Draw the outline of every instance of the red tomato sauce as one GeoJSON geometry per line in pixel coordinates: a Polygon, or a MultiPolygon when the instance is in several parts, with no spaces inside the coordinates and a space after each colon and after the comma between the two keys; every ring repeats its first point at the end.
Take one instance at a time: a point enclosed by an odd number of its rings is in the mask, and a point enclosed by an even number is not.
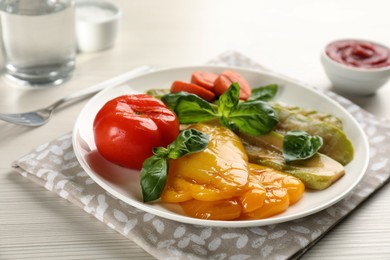
{"type": "Polygon", "coordinates": [[[373,43],[365,41],[347,40],[341,40],[330,43],[326,48],[326,53],[330,58],[339,63],[349,66],[360,68],[364,68],[368,69],[379,68],[385,67],[390,65],[390,50],[383,46],[373,43]]]}

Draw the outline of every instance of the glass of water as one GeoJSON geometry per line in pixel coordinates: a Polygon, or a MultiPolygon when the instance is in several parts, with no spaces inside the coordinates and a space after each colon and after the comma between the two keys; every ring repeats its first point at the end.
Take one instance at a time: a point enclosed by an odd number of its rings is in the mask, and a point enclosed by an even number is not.
{"type": "Polygon", "coordinates": [[[7,76],[21,83],[34,86],[58,85],[70,78],[75,66],[76,47],[75,30],[75,5],[74,0],[0,0],[0,14],[2,34],[2,42],[3,54],[5,61],[5,68],[7,76]]]}

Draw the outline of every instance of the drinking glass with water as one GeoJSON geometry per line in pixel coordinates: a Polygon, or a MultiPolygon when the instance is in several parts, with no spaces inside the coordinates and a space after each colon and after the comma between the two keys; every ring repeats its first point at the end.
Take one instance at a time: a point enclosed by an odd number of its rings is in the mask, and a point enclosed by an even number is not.
{"type": "Polygon", "coordinates": [[[75,5],[74,0],[0,0],[0,12],[2,35],[2,45],[5,62],[5,69],[8,77],[29,85],[56,85],[62,83],[70,77],[75,67],[76,46],[75,31],[75,5]]]}

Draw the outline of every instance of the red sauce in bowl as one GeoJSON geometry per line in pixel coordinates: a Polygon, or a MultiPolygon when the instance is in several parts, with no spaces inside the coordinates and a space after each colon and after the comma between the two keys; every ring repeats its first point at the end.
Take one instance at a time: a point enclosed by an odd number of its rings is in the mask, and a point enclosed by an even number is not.
{"type": "Polygon", "coordinates": [[[385,67],[390,65],[390,49],[380,45],[373,43],[365,41],[353,40],[341,40],[330,43],[326,48],[326,54],[333,60],[339,63],[349,66],[360,68],[372,69],[385,67]]]}

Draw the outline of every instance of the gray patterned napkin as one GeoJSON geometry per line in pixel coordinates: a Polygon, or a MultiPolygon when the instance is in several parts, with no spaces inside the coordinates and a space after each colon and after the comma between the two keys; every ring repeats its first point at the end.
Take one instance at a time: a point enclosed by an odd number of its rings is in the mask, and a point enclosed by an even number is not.
{"type": "MultiPolygon", "coordinates": [[[[40,146],[30,153],[14,162],[13,167],[25,177],[33,181],[83,209],[113,229],[132,240],[156,258],[162,259],[279,259],[298,258],[312,246],[337,223],[345,217],[361,203],[389,180],[390,176],[390,169],[388,159],[390,147],[381,144],[390,142],[390,121],[378,119],[344,98],[328,91],[327,94],[347,109],[359,122],[368,136],[371,150],[369,167],[363,180],[353,191],[349,196],[333,206],[316,214],[292,221],[280,224],[249,228],[221,228],[197,226],[175,222],[144,212],[126,204],[110,195],[99,186],[83,171],[74,154],[71,141],[71,134],[64,135],[57,139],[40,146]]],[[[262,70],[263,68],[248,58],[236,52],[226,52],[209,63],[214,64],[247,67],[262,70]]]]}

